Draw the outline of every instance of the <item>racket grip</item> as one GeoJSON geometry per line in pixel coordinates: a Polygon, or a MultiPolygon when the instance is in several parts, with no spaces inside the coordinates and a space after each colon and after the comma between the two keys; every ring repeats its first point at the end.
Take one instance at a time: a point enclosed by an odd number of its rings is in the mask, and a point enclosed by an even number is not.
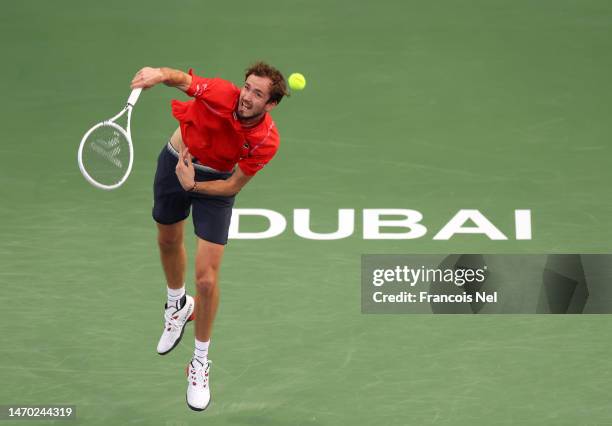
{"type": "Polygon", "coordinates": [[[127,101],[127,104],[133,106],[134,106],[138,99],[141,93],[142,89],[143,88],[139,88],[132,90],[132,91],[127,101]]]}

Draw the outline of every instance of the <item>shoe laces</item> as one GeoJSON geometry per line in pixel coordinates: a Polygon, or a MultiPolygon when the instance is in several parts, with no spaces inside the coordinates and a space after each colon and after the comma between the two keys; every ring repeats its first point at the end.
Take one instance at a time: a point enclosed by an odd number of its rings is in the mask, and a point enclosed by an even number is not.
{"type": "Polygon", "coordinates": [[[193,358],[189,365],[188,372],[188,380],[192,386],[200,386],[206,389],[208,382],[208,378],[211,361],[207,360],[205,364],[204,364],[196,358],[193,358]]]}
{"type": "Polygon", "coordinates": [[[178,311],[171,312],[171,309],[166,310],[166,311],[164,315],[165,319],[165,330],[168,331],[175,331],[180,330],[181,326],[179,319],[179,315],[178,311]]]}

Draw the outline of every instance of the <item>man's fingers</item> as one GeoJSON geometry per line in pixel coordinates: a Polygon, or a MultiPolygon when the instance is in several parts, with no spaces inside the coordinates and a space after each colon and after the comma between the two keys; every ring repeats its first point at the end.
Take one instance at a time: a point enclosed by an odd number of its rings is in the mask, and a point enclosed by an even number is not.
{"type": "Polygon", "coordinates": [[[134,88],[140,87],[144,87],[143,74],[144,67],[135,74],[132,81],[131,82],[131,87],[134,88]]]}
{"type": "Polygon", "coordinates": [[[185,149],[181,151],[181,159],[186,166],[190,166],[192,161],[191,158],[190,154],[188,150],[189,149],[185,149]]]}
{"type": "Polygon", "coordinates": [[[133,89],[139,87],[140,79],[138,75],[136,75],[131,82],[131,88],[133,89]]]}
{"type": "Polygon", "coordinates": [[[159,82],[155,80],[155,76],[152,72],[154,69],[150,67],[144,67],[139,70],[135,75],[131,83],[131,88],[140,88],[147,89],[153,86],[159,82]]]}
{"type": "Polygon", "coordinates": [[[181,147],[179,147],[179,164],[182,163],[184,163],[184,152],[185,150],[181,147]]]}
{"type": "Polygon", "coordinates": [[[177,171],[181,169],[181,168],[185,166],[184,159],[183,161],[182,155],[178,158],[176,169],[177,171]]]}

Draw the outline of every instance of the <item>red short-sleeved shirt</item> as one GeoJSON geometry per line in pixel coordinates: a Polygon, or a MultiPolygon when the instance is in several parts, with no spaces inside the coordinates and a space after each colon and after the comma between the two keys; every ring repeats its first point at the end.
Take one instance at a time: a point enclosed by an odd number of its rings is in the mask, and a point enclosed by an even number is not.
{"type": "Polygon", "coordinates": [[[185,102],[172,100],[172,114],[179,121],[183,141],[191,154],[201,163],[221,171],[231,171],[237,163],[246,175],[252,176],[264,167],[272,158],[278,149],[280,138],[274,122],[267,112],[260,123],[251,127],[243,127],[234,112],[239,98],[240,89],[230,82],[219,78],[205,78],[195,75],[189,70],[193,80],[186,93],[196,99],[185,102]]]}

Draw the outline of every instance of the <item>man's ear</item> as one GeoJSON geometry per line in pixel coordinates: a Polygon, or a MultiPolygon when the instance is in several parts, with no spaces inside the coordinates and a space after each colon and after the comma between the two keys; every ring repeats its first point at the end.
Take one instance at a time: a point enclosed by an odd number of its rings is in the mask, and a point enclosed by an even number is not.
{"type": "Polygon", "coordinates": [[[264,109],[266,112],[270,112],[273,109],[278,105],[278,102],[274,101],[270,102],[267,102],[264,107],[264,109]]]}

